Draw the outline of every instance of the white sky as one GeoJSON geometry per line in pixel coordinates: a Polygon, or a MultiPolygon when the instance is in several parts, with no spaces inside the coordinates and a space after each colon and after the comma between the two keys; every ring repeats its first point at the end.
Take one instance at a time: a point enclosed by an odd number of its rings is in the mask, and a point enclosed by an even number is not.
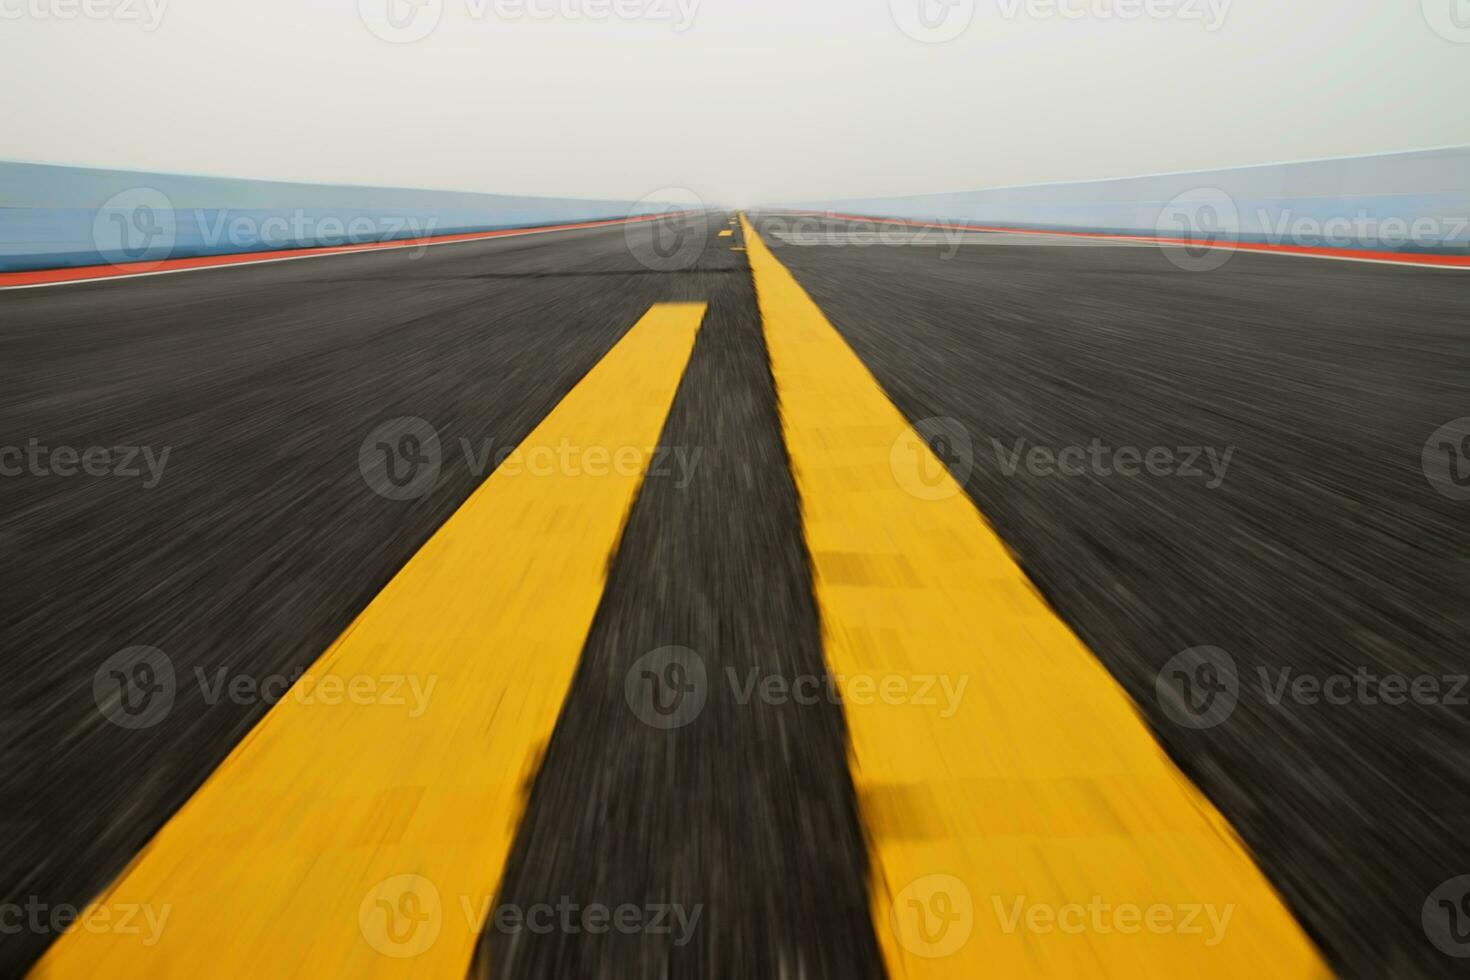
{"type": "Polygon", "coordinates": [[[436,30],[414,43],[386,43],[366,27],[359,5],[380,20],[386,0],[0,0],[0,158],[268,178],[634,199],[669,186],[687,187],[708,201],[733,204],[955,190],[1470,143],[1470,0],[1050,0],[1084,16],[1068,19],[1041,0],[416,0],[444,8],[436,30]],[[915,3],[930,3],[931,23],[963,26],[966,3],[975,5],[967,29],[943,44],[917,41],[895,25],[915,3]],[[1095,14],[1113,1],[1201,15],[1124,21],[1095,14]],[[575,16],[501,17],[495,4],[570,5],[575,16]],[[592,20],[585,5],[616,2],[642,18],[592,20]],[[696,5],[687,28],[650,18],[678,4],[696,5]],[[1210,5],[1226,4],[1223,26],[1209,31],[1210,5]],[[1448,18],[1456,3],[1464,28],[1448,18]]]}

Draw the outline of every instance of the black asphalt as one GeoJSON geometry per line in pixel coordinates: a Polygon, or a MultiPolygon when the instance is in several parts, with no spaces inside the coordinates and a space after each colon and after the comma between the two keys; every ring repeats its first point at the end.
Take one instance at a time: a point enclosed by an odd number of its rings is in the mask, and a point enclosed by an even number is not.
{"type": "Polygon", "coordinates": [[[489,977],[799,977],[856,980],[883,974],[867,906],[867,859],[850,780],[840,708],[825,701],[809,706],[745,696],[751,679],[826,677],[795,489],[783,443],[761,325],[744,255],[728,250],[739,235],[717,241],[701,268],[739,271],[714,282],[705,274],[681,279],[686,298],[712,302],[660,442],[698,462],[686,486],[674,480],[646,480],[624,533],[580,666],[531,794],[497,905],[526,909],[541,904],[676,906],[693,928],[664,936],[576,933],[485,932],[476,974],[489,977]],[[667,678],[692,689],[682,702],[652,685],[667,678]]]}
{"type": "MultiPolygon", "coordinates": [[[[1425,442],[1444,424],[1470,415],[1470,274],[1237,252],[1209,271],[1210,258],[1152,248],[1027,245],[1025,237],[957,247],[931,232],[930,244],[803,246],[764,236],[912,422],[944,434],[953,419],[973,448],[965,455],[951,437],[950,465],[1045,595],[1133,697],[1171,755],[1230,820],[1337,971],[1364,978],[1462,975],[1465,965],[1430,944],[1420,915],[1432,890],[1470,867],[1470,688],[1460,687],[1470,666],[1470,503],[1437,493],[1420,464],[1425,442]],[[1233,659],[1239,704],[1212,728],[1186,728],[1162,710],[1156,676],[1176,654],[1202,646],[1222,648],[1233,659]],[[1217,486],[1206,453],[1193,465],[1203,476],[1061,474],[1045,463],[1012,465],[1021,449],[1105,448],[1176,449],[1173,471],[1184,469],[1187,446],[1235,450],[1217,486]],[[1370,703],[1359,695],[1359,668],[1369,677],[1435,678],[1439,704],[1421,704],[1369,681],[1370,703]],[[1348,704],[1330,704],[1308,684],[1271,704],[1286,677],[1351,675],[1348,704]]],[[[786,237],[806,242],[791,217],[773,216],[786,237]]],[[[823,228],[870,233],[879,226],[837,222],[823,228]]]]}
{"type": "MultiPolygon", "coordinates": [[[[84,285],[0,292],[0,447],[143,447],[169,455],[155,486],[139,453],[139,476],[0,476],[0,645],[9,668],[0,700],[0,903],[83,904],[107,884],[265,711],[266,703],[207,702],[196,674],[291,675],[313,661],[481,480],[459,446],[516,445],[655,301],[712,303],[661,441],[696,462],[689,479],[648,479],[634,507],[574,684],[534,785],[502,890],[502,902],[678,904],[696,922],[688,935],[488,935],[473,971],[494,977],[880,975],[840,710],[745,701],[730,677],[821,673],[819,637],[797,511],[745,257],[691,223],[668,250],[617,227],[84,285]],[[358,470],[358,448],[377,425],[403,415],[428,420],[444,447],[441,475],[424,497],[398,502],[374,494],[358,470]],[[178,679],[173,708],[151,728],[120,729],[97,707],[92,680],[110,656],[138,644],[164,651],[178,679]],[[658,686],[703,669],[703,708],[657,712],[658,686]]],[[[1242,254],[1209,273],[1180,270],[1160,250],[1003,244],[796,246],[767,238],[912,421],[947,418],[969,442],[946,452],[969,491],[1052,603],[1129,691],[1169,752],[1230,819],[1337,970],[1358,977],[1453,975],[1461,964],[1430,944],[1419,916],[1432,889],[1470,869],[1470,706],[1437,704],[1271,704],[1257,671],[1451,677],[1465,672],[1470,624],[1470,503],[1439,495],[1421,470],[1421,450],[1437,427],[1470,413],[1470,280],[1457,274],[1242,254]],[[1018,446],[1234,450],[1217,486],[1203,455],[1200,476],[1045,475],[1009,461],[1018,446]],[[1184,728],[1160,706],[1155,677],[1177,653],[1204,645],[1229,652],[1239,705],[1211,728],[1184,728]]],[[[41,929],[0,940],[0,975],[20,973],[54,937],[41,929]]]]}
{"type": "MultiPolygon", "coordinates": [[[[766,622],[722,626],[747,638],[681,633],[713,659],[733,644],[747,657],[769,649],[811,671],[820,664],[804,578],[804,556],[769,400],[752,369],[763,364],[746,263],[698,222],[682,237],[613,228],[154,277],[0,293],[0,446],[148,447],[163,470],[152,480],[141,455],[112,462],[141,476],[31,475],[0,478],[5,563],[0,568],[0,636],[9,670],[2,694],[0,903],[80,906],[106,886],[269,707],[205,697],[222,669],[257,680],[293,675],[313,662],[481,480],[460,445],[514,447],[655,301],[720,297],[695,363],[712,384],[733,383],[731,410],[753,426],[732,439],[716,388],[681,399],[679,440],[707,448],[698,478],[748,473],[753,486],[719,501],[698,501],[730,522],[729,545],[751,551],[727,567],[699,541],[691,558],[732,582],[767,583],[766,622]],[[374,427],[400,416],[421,417],[437,428],[444,462],[437,483],[421,498],[397,502],[374,494],[358,469],[358,450],[374,427]],[[107,720],[93,696],[93,678],[109,657],[135,645],[158,648],[172,662],[177,690],[172,708],[154,726],[128,731],[107,720]],[[772,502],[770,513],[735,511],[772,502]]],[[[782,748],[811,758],[773,776],[773,807],[801,815],[808,804],[786,800],[792,778],[820,779],[831,789],[806,788],[820,827],[852,852],[811,853],[818,869],[861,907],[863,862],[843,757],[839,713],[831,710],[826,731],[782,748]]],[[[756,888],[806,853],[774,825],[763,831],[783,849],[764,870],[731,848],[749,844],[731,807],[747,790],[738,781],[775,748],[744,744],[764,731],[746,724],[723,746],[750,760],[738,770],[699,763],[719,784],[719,795],[689,800],[685,829],[723,869],[730,888],[756,888]]],[[[0,942],[0,976],[21,972],[55,936],[29,928],[0,942]]],[[[699,895],[711,914],[732,919],[754,907],[755,897],[710,883],[699,895]]],[[[652,609],[604,610],[598,626],[645,634],[652,609]]],[[[829,922],[845,913],[866,928],[865,911],[832,906],[826,895],[809,917],[829,922]]],[[[740,955],[704,928],[695,956],[740,955]]],[[[712,580],[704,585],[729,617],[738,599],[712,580]]],[[[669,883],[683,889],[713,869],[696,865],[669,883]]],[[[670,843],[650,839],[629,845],[643,851],[670,843]]],[[[636,526],[657,523],[643,504],[636,526]]],[[[711,530],[691,516],[685,533],[711,530]]],[[[813,940],[831,951],[837,935],[813,940]]]]}

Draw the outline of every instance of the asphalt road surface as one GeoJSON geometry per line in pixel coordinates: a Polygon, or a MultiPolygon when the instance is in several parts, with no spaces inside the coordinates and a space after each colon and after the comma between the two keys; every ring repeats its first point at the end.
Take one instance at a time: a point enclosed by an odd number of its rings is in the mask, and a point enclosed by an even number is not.
{"type": "Polygon", "coordinates": [[[1470,406],[1470,281],[1437,271],[1238,253],[1218,269],[1191,272],[1152,247],[1028,245],[1021,237],[961,248],[946,260],[941,245],[786,247],[778,252],[909,419],[953,418],[974,444],[965,486],[1050,601],[1134,698],[1169,753],[1236,827],[1305,926],[1344,975],[1367,976],[1448,975],[1458,966],[1425,942],[1420,913],[1429,892],[1470,865],[1470,713],[1456,679],[1441,682],[1439,703],[1309,703],[1290,694],[1271,704],[1282,677],[1352,675],[1452,678],[1463,674],[1470,629],[1470,530],[1464,503],[1435,492],[1421,465],[1426,439],[1470,406]],[[1174,655],[1204,645],[1231,653],[1242,693],[1231,717],[1209,728],[1182,727],[1161,711],[1155,677],[1174,655]],[[1111,450],[1101,467],[1076,476],[1012,463],[1017,448],[1091,447],[1096,439],[1111,450]],[[1111,452],[1123,447],[1176,450],[1166,476],[1117,476],[1111,452]],[[1183,475],[1186,447],[1201,447],[1196,476],[1183,475]],[[1207,451],[1232,454],[1221,478],[1207,451]]]}
{"type": "MultiPolygon", "coordinates": [[[[629,709],[625,679],[654,649],[693,649],[712,672],[798,678],[823,674],[823,642],[798,497],[743,235],[722,213],[634,229],[616,227],[0,293],[0,446],[26,450],[27,470],[0,478],[0,589],[8,680],[0,694],[0,906],[83,906],[105,891],[267,713],[269,698],[220,696],[214,678],[295,678],[319,659],[490,473],[479,447],[518,446],[656,303],[709,303],[662,431],[669,464],[646,478],[629,514],[558,722],[525,785],[525,804],[499,887],[499,902],[698,907],[705,926],[667,933],[484,931],[468,971],[485,976],[883,976],[883,939],[869,912],[870,856],[840,703],[712,696],[698,725],[663,731],[629,709]],[[444,450],[436,479],[410,500],[385,497],[359,467],[366,439],[398,417],[426,419],[444,450]],[[123,727],[97,692],[113,657],[138,646],[164,651],[177,682],[170,710],[145,727],[123,727]],[[107,447],[90,474],[54,448],[107,447]]],[[[763,237],[988,519],[1044,597],[1126,691],[1166,752],[1228,821],[1333,970],[1351,977],[1453,976],[1464,963],[1433,942],[1423,916],[1436,888],[1470,869],[1470,690],[1461,690],[1470,635],[1470,503],[1424,462],[1431,434],[1470,413],[1470,280],[1452,272],[1241,253],[1208,271],[1176,250],[1001,235],[919,237],[779,214],[754,216],[763,237]],[[1235,703],[1230,712],[1182,719],[1157,682],[1199,647],[1235,703]]],[[[58,937],[43,914],[0,942],[0,974],[22,974],[58,937]]]]}

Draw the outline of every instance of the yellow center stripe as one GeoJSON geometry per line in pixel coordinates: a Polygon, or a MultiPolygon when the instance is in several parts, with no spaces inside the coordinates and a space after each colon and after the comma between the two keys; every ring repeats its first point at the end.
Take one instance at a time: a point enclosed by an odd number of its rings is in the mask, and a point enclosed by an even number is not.
{"type": "Polygon", "coordinates": [[[745,233],[812,559],[828,663],[842,691],[851,734],[854,778],[874,853],[873,916],[890,972],[894,977],[1298,977],[1328,974],[1318,955],[1221,816],[1160,750],[1121,688],[1038,595],[980,513],[817,307],[746,222],[745,233]]]}
{"type": "Polygon", "coordinates": [[[560,709],[603,590],[606,570],[692,349],[706,304],[686,303],[654,306],[404,567],[301,682],[297,683],[38,966],[39,975],[191,978],[238,972],[242,963],[253,976],[464,976],[521,813],[524,793],[560,709]],[[138,930],[125,932],[116,923],[129,908],[138,930]],[[569,445],[579,453],[576,465],[557,465],[569,445]]]}

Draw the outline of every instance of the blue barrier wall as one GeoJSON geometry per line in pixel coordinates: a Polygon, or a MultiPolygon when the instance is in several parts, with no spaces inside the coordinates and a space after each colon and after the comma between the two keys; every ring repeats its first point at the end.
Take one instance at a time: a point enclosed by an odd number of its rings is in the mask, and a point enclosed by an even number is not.
{"type": "Polygon", "coordinates": [[[1198,239],[1218,238],[1302,246],[1463,253],[1470,249],[1470,147],[1453,148],[1097,181],[1022,186],[944,194],[812,202],[788,207],[881,217],[1051,230],[1074,230],[1198,239]]]}
{"type": "Polygon", "coordinates": [[[0,162],[0,271],[17,271],[322,246],[619,218],[666,210],[658,204],[262,181],[0,162]]]}

